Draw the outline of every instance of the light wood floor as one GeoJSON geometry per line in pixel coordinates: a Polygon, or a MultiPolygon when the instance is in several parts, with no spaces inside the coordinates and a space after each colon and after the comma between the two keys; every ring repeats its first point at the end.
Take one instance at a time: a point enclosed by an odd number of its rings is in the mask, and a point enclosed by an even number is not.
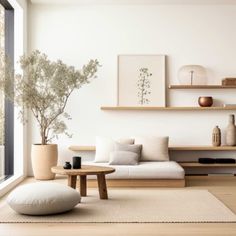
{"type": "MultiPolygon", "coordinates": [[[[62,236],[66,235],[71,236],[79,235],[86,236],[108,236],[113,235],[118,236],[127,235],[131,236],[162,235],[189,236],[193,235],[202,236],[209,235],[220,236],[224,235],[231,236],[236,236],[236,223],[214,223],[194,224],[190,223],[184,224],[151,223],[145,224],[107,224],[99,223],[101,224],[67,223],[47,223],[43,224],[39,223],[35,224],[32,223],[28,224],[0,224],[0,236],[45,236],[49,235],[56,236],[62,236]]],[[[236,177],[207,177],[187,177],[187,188],[196,189],[207,189],[228,206],[232,210],[236,213],[236,177]]],[[[29,183],[29,180],[25,181],[29,183]]]]}

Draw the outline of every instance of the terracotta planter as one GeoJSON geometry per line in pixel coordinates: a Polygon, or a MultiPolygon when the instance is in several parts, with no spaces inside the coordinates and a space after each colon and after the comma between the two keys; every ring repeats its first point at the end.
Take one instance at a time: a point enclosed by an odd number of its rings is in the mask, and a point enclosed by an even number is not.
{"type": "Polygon", "coordinates": [[[58,148],[56,144],[49,144],[45,145],[35,144],[33,146],[32,144],[31,154],[32,166],[35,179],[42,180],[51,180],[55,178],[55,174],[51,172],[51,167],[57,165],[58,155],[58,148]]]}

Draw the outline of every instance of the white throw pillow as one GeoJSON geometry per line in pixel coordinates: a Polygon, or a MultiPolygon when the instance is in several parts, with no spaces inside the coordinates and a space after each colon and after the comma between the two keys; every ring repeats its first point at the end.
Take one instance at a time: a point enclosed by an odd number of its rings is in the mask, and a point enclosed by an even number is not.
{"type": "Polygon", "coordinates": [[[115,151],[110,153],[110,159],[109,164],[112,165],[137,165],[139,161],[139,155],[137,153],[129,151],[115,151]]]}
{"type": "Polygon", "coordinates": [[[47,215],[60,213],[65,212],[70,210],[74,207],[79,203],[81,199],[80,194],[76,190],[72,188],[62,184],[52,183],[43,183],[39,183],[27,184],[16,188],[16,189],[11,192],[7,199],[9,206],[15,211],[21,214],[32,215],[47,215]]]}
{"type": "Polygon", "coordinates": [[[142,146],[141,157],[140,161],[169,161],[168,147],[169,137],[136,137],[135,140],[135,144],[141,144],[142,146]]]}
{"type": "MultiPolygon", "coordinates": [[[[96,151],[95,158],[94,162],[99,163],[105,162],[109,162],[110,154],[111,152],[115,150],[115,143],[116,141],[111,138],[107,137],[103,137],[100,136],[96,137],[96,151]]],[[[134,139],[127,139],[121,138],[123,139],[119,139],[118,142],[123,144],[132,144],[134,143],[134,139]]]]}
{"type": "Polygon", "coordinates": [[[113,139],[106,137],[96,137],[96,147],[95,162],[108,162],[109,160],[109,158],[110,152],[114,151],[114,147],[115,141],[113,139]]]}

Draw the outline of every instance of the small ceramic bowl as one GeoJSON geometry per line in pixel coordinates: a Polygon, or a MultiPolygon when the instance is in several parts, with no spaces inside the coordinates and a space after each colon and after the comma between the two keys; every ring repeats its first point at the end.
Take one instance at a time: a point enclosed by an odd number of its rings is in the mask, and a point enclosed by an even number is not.
{"type": "Polygon", "coordinates": [[[213,104],[213,98],[211,97],[199,97],[198,100],[198,104],[202,107],[211,107],[213,104]]]}

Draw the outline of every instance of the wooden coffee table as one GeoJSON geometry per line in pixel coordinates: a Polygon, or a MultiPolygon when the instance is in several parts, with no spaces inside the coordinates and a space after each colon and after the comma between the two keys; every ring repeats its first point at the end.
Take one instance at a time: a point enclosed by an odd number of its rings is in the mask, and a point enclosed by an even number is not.
{"type": "Polygon", "coordinates": [[[99,191],[100,199],[108,199],[107,189],[105,175],[111,173],[115,171],[115,169],[110,167],[95,166],[89,165],[82,165],[81,169],[65,169],[61,166],[56,166],[51,168],[51,171],[56,174],[65,175],[69,176],[68,177],[68,186],[72,187],[72,188],[76,189],[77,176],[81,177],[80,178],[80,192],[81,196],[86,196],[87,194],[87,175],[97,175],[98,187],[99,191]]]}

